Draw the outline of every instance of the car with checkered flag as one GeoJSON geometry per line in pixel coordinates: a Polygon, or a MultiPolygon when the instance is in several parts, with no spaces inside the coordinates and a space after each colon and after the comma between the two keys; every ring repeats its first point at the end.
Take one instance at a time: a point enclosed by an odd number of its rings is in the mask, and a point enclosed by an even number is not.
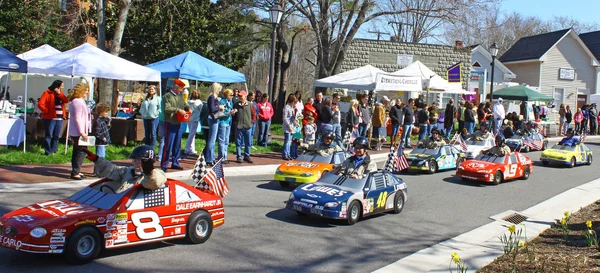
{"type": "Polygon", "coordinates": [[[78,264],[89,262],[98,256],[101,251],[111,249],[181,238],[185,238],[192,243],[203,243],[209,239],[214,228],[224,224],[224,211],[222,199],[212,191],[200,189],[176,180],[168,179],[162,187],[154,190],[149,190],[138,184],[122,192],[115,192],[120,183],[105,178],[94,183],[65,199],[39,202],[7,213],[0,218],[0,246],[30,253],[63,254],[68,261],[78,264]]]}

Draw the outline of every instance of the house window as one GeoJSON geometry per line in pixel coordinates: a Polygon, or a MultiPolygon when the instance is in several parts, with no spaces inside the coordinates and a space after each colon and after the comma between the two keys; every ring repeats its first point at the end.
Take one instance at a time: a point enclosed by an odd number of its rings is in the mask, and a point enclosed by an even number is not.
{"type": "Polygon", "coordinates": [[[554,104],[555,105],[560,106],[558,105],[563,104],[564,98],[564,88],[555,88],[553,92],[554,104]]]}
{"type": "Polygon", "coordinates": [[[475,61],[477,62],[474,62],[472,66],[475,67],[480,67],[482,66],[478,63],[480,62],[475,61]]]}

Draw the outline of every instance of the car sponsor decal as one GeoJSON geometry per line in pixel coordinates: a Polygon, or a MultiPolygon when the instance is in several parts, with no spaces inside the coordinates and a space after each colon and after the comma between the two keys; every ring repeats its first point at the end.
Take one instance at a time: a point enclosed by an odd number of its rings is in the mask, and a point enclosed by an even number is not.
{"type": "Polygon", "coordinates": [[[114,242],[113,241],[112,239],[108,239],[110,240],[106,240],[105,247],[112,247],[114,242]]]}
{"type": "Polygon", "coordinates": [[[315,198],[320,198],[320,196],[315,194],[309,194],[311,193],[307,194],[308,197],[315,198]]]}
{"type": "Polygon", "coordinates": [[[110,232],[108,232],[104,234],[104,238],[107,239],[113,238],[112,237],[112,233],[110,232]]]}
{"type": "Polygon", "coordinates": [[[54,229],[53,228],[52,233],[65,233],[66,231],[66,229],[54,229]]]}
{"type": "Polygon", "coordinates": [[[466,167],[476,169],[483,168],[485,165],[481,163],[475,162],[468,162],[470,163],[466,164],[466,167]]]}
{"type": "Polygon", "coordinates": [[[13,219],[19,222],[23,222],[25,223],[30,222],[34,220],[30,215],[17,215],[12,217],[13,219]]]}
{"type": "Polygon", "coordinates": [[[346,202],[342,202],[341,205],[340,217],[346,217],[347,213],[347,204],[346,202]]]}
{"type": "Polygon", "coordinates": [[[104,217],[99,217],[97,220],[98,223],[102,224],[106,222],[106,218],[104,217]]]}
{"type": "Polygon", "coordinates": [[[311,191],[324,193],[326,194],[335,197],[340,197],[347,193],[347,191],[341,190],[334,188],[326,186],[310,184],[307,184],[300,189],[309,192],[313,192],[311,191]]]}
{"type": "Polygon", "coordinates": [[[50,243],[65,243],[65,237],[63,236],[59,237],[51,237],[50,239],[50,243]]]}
{"type": "Polygon", "coordinates": [[[185,210],[194,210],[200,208],[210,207],[217,206],[221,205],[221,200],[217,199],[219,200],[213,200],[201,201],[191,202],[179,204],[176,205],[176,211],[185,210]]]}
{"type": "Polygon", "coordinates": [[[106,220],[115,220],[115,215],[113,214],[108,214],[106,218],[108,219],[106,220]]]}
{"type": "Polygon", "coordinates": [[[59,215],[53,211],[50,210],[45,208],[42,208],[41,210],[51,215],[51,216],[58,217],[59,217],[59,215]]]}
{"type": "Polygon", "coordinates": [[[87,224],[95,225],[96,224],[96,220],[90,219],[85,219],[87,220],[80,221],[76,223],[75,222],[75,226],[77,226],[87,224]]]}
{"type": "Polygon", "coordinates": [[[177,224],[185,222],[185,218],[181,217],[175,217],[171,218],[171,223],[173,224],[177,224]]]}
{"type": "Polygon", "coordinates": [[[181,234],[181,229],[182,228],[178,227],[174,229],[174,234],[181,234]]]}
{"type": "Polygon", "coordinates": [[[42,209],[46,208],[47,209],[53,209],[63,214],[70,215],[75,215],[83,213],[95,211],[96,209],[97,208],[80,206],[76,205],[68,204],[60,200],[50,200],[52,201],[48,201],[34,204],[38,206],[42,209]]]}
{"type": "Polygon", "coordinates": [[[215,217],[219,216],[224,215],[224,211],[219,211],[217,212],[211,213],[211,217],[215,217]]]}
{"type": "Polygon", "coordinates": [[[121,221],[125,220],[125,222],[128,218],[128,213],[126,212],[122,212],[124,213],[117,213],[115,219],[117,221],[121,221]]]}
{"type": "Polygon", "coordinates": [[[49,247],[49,249],[48,253],[58,254],[62,253],[64,248],[64,244],[51,244],[49,247]]]}
{"type": "Polygon", "coordinates": [[[17,250],[21,248],[22,244],[23,243],[19,240],[16,240],[13,238],[6,237],[2,235],[0,235],[0,243],[7,247],[15,247],[17,250]]]}
{"type": "Polygon", "coordinates": [[[286,166],[291,167],[295,166],[307,168],[313,168],[318,166],[319,165],[315,164],[308,162],[299,162],[297,163],[286,163],[286,166]]]}

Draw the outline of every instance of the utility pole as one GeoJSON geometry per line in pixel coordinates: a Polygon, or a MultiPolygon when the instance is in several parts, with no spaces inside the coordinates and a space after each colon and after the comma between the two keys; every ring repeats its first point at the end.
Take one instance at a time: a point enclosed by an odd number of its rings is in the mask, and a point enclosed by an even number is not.
{"type": "Polygon", "coordinates": [[[367,31],[370,33],[376,33],[377,35],[377,39],[379,42],[381,35],[381,34],[385,34],[388,35],[390,34],[386,32],[374,31],[367,31]]]}
{"type": "Polygon", "coordinates": [[[402,42],[405,40],[402,37],[402,27],[404,24],[403,22],[399,21],[388,21],[388,25],[393,25],[393,24],[398,26],[398,30],[396,36],[397,34],[398,42],[402,42]]]}

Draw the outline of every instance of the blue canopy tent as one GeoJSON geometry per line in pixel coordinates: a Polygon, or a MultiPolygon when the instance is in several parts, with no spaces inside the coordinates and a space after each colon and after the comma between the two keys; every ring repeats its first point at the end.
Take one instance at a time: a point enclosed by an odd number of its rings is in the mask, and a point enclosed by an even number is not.
{"type": "Polygon", "coordinates": [[[191,51],[189,51],[179,55],[151,64],[147,65],[147,67],[160,71],[162,78],[181,78],[200,81],[209,82],[231,83],[246,82],[245,75],[214,62],[202,56],[191,51]]]}
{"type": "MultiPolygon", "coordinates": [[[[12,72],[23,73],[27,73],[27,61],[19,58],[15,55],[3,47],[0,47],[0,71],[12,72]]],[[[25,152],[25,131],[26,113],[24,116],[25,120],[23,122],[23,141],[24,141],[23,145],[23,149],[25,152]]],[[[8,81],[9,77],[8,76],[5,87],[6,91],[8,88],[8,81]]],[[[4,100],[5,95],[4,93],[4,97],[0,98],[0,100],[4,100]]],[[[27,89],[27,82],[24,88],[27,89]]],[[[3,104],[0,108],[4,108],[3,104]]]]}

